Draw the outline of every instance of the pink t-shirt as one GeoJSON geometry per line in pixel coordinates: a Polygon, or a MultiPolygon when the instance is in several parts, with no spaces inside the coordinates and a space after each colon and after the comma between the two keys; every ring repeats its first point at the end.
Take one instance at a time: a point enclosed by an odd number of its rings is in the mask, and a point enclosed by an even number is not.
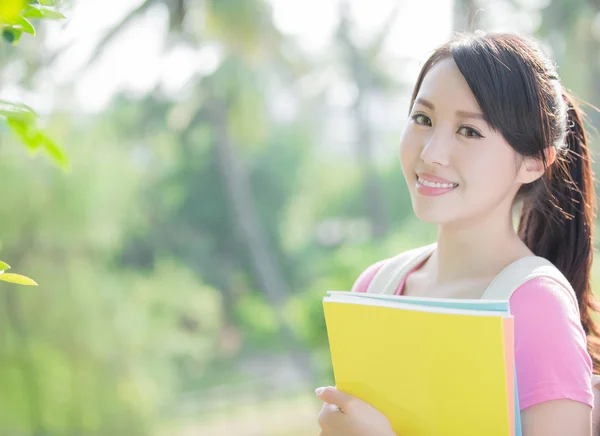
{"type": "MultiPolygon", "coordinates": [[[[578,401],[593,407],[594,397],[591,384],[592,362],[586,347],[586,337],[580,322],[576,302],[569,291],[552,279],[542,277],[529,281],[518,288],[513,294],[509,302],[515,325],[515,356],[519,401],[521,410],[543,402],[558,399],[568,399],[578,401]]],[[[369,284],[385,260],[372,265],[361,274],[354,284],[352,292],[366,292],[369,284]]],[[[406,278],[398,286],[396,295],[401,295],[406,278]]]]}

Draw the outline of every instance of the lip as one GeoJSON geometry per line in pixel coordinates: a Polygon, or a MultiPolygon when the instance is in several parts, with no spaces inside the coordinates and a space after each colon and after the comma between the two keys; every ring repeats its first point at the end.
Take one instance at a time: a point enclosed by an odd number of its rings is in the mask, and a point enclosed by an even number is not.
{"type": "Polygon", "coordinates": [[[415,185],[417,191],[420,195],[425,196],[438,196],[446,194],[456,189],[459,185],[454,183],[438,177],[425,173],[417,173],[417,179],[415,185]],[[418,181],[418,178],[422,178],[428,181],[438,183],[452,184],[457,185],[449,188],[425,186],[418,181]]]}
{"type": "Polygon", "coordinates": [[[457,184],[457,183],[444,179],[441,178],[428,173],[424,173],[418,172],[416,173],[417,177],[419,177],[431,182],[439,183],[452,184],[457,184]]]}

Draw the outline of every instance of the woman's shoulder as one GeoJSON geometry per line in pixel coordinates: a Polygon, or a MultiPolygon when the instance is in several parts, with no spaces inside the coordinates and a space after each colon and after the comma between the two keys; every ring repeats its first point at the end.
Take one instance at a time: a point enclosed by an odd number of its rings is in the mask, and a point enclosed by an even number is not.
{"type": "Polygon", "coordinates": [[[576,316],[579,320],[579,311],[577,299],[572,288],[554,277],[544,276],[539,276],[527,281],[519,286],[514,292],[510,298],[511,308],[521,308],[528,311],[536,307],[545,309],[544,313],[558,314],[576,316]]]}
{"type": "Polygon", "coordinates": [[[572,292],[559,282],[548,277],[538,277],[523,284],[514,292],[510,299],[511,312],[514,318],[515,342],[515,355],[521,407],[523,409],[542,402],[557,399],[569,399],[593,405],[593,394],[591,388],[592,361],[587,351],[586,335],[581,325],[577,302],[573,300],[572,292]]]}
{"type": "Polygon", "coordinates": [[[509,300],[511,312],[515,320],[515,328],[519,333],[521,338],[528,338],[549,337],[560,338],[565,341],[574,341],[585,349],[586,336],[581,324],[578,302],[572,290],[562,283],[551,278],[542,276],[528,281],[518,287],[509,300]]]}
{"type": "Polygon", "coordinates": [[[425,251],[429,250],[432,245],[427,245],[403,251],[396,255],[383,259],[371,264],[364,270],[360,274],[352,286],[352,292],[366,292],[371,282],[379,270],[385,265],[393,263],[399,267],[404,264],[413,260],[417,256],[425,251]]]}

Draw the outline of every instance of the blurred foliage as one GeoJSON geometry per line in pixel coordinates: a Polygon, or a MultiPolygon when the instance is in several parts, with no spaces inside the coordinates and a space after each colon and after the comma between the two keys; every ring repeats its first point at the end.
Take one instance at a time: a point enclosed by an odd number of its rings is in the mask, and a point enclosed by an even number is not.
{"type": "MultiPolygon", "coordinates": [[[[38,116],[33,109],[23,103],[0,100],[0,120],[5,121],[7,125],[32,154],[44,150],[54,162],[64,169],[68,168],[68,158],[60,146],[54,141],[39,127],[38,116]]],[[[23,0],[1,0],[0,5],[0,31],[5,42],[16,46],[24,32],[34,36],[37,34],[34,25],[30,20],[53,20],[62,19],[66,17],[57,10],[55,0],[35,0],[27,2],[23,0]]]]}
{"type": "MultiPolygon", "coordinates": [[[[35,28],[28,18],[43,19],[59,19],[65,17],[52,6],[55,6],[54,0],[43,0],[27,3],[23,0],[5,0],[0,5],[0,28],[3,40],[16,46],[23,32],[35,35],[35,28]]],[[[67,164],[66,156],[60,149],[36,124],[37,116],[33,110],[24,104],[16,103],[0,100],[0,116],[27,147],[31,152],[41,148],[45,149],[56,162],[63,166],[67,164]]],[[[29,286],[37,284],[33,279],[17,274],[4,272],[11,267],[4,262],[0,262],[0,281],[29,286]]]]}

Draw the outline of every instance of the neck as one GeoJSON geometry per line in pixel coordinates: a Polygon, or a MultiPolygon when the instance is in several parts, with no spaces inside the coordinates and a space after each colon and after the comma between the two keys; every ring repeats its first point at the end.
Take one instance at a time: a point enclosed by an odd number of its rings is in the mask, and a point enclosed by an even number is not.
{"type": "Polygon", "coordinates": [[[431,257],[430,265],[433,278],[437,284],[450,284],[467,279],[478,280],[490,280],[500,272],[504,267],[518,259],[532,254],[518,236],[513,226],[512,220],[509,213],[508,217],[489,216],[476,222],[443,225],[439,226],[437,249],[431,257]]]}

